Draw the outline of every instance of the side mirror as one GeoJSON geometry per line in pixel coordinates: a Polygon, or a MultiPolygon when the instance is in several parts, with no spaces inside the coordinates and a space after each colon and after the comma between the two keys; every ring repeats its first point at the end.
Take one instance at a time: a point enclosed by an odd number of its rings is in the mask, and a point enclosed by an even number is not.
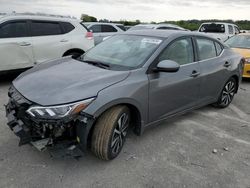
{"type": "Polygon", "coordinates": [[[159,72],[176,72],[180,69],[180,65],[176,62],[171,60],[164,60],[160,62],[159,62],[157,66],[154,71],[159,72]]]}

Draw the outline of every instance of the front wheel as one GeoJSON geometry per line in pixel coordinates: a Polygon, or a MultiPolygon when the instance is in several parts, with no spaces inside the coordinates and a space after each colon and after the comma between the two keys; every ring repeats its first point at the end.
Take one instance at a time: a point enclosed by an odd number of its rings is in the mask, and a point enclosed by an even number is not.
{"type": "Polygon", "coordinates": [[[97,121],[94,128],[91,141],[91,149],[94,154],[99,158],[105,160],[111,160],[117,157],[121,151],[125,142],[126,136],[130,121],[130,112],[127,106],[116,106],[105,112],[97,121]]]}
{"type": "Polygon", "coordinates": [[[221,94],[218,101],[214,104],[215,107],[224,108],[228,107],[231,103],[237,90],[237,83],[235,79],[234,78],[230,78],[226,84],[225,85],[222,92],[221,93],[221,94]]]}

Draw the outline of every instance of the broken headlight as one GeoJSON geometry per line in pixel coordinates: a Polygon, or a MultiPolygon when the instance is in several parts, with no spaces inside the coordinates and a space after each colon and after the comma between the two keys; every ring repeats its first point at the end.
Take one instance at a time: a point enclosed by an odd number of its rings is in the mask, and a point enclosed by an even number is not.
{"type": "Polygon", "coordinates": [[[95,98],[91,98],[80,102],[64,105],[52,106],[45,107],[39,106],[33,106],[29,108],[26,112],[32,116],[33,117],[45,119],[56,119],[65,117],[71,115],[77,114],[79,113],[87,107],[94,99],[95,98]]]}

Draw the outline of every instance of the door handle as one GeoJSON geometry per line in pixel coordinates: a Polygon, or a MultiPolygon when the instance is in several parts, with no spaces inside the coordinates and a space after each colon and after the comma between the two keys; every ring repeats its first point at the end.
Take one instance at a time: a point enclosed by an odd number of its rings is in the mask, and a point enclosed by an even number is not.
{"type": "Polygon", "coordinates": [[[22,42],[18,44],[21,46],[30,46],[32,44],[27,42],[26,42],[22,42]]]}
{"type": "Polygon", "coordinates": [[[200,74],[200,72],[199,72],[195,70],[194,70],[190,76],[191,77],[193,77],[194,78],[199,76],[200,74]]]}
{"type": "Polygon", "coordinates": [[[63,39],[59,42],[68,42],[68,40],[67,39],[63,39]]]}
{"type": "Polygon", "coordinates": [[[225,62],[224,67],[228,67],[227,68],[231,66],[231,63],[227,62],[225,62]]]}

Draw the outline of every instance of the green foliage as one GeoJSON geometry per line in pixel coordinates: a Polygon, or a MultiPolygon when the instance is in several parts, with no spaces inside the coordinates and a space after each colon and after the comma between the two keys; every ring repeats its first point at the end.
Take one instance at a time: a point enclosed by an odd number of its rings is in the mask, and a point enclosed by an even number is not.
{"type": "Polygon", "coordinates": [[[237,21],[229,20],[190,20],[184,21],[186,20],[183,20],[179,21],[166,21],[162,23],[170,23],[178,25],[181,27],[194,31],[192,30],[198,30],[199,27],[202,23],[207,22],[220,22],[233,23],[237,25],[243,30],[250,30],[250,21],[246,20],[237,21]]]}
{"type": "MultiPolygon", "coordinates": [[[[230,20],[214,20],[216,19],[208,20],[198,20],[194,19],[192,20],[187,20],[173,21],[169,21],[159,22],[162,23],[169,23],[177,25],[186,29],[188,29],[192,31],[197,30],[202,23],[207,22],[220,22],[233,23],[239,26],[241,30],[250,30],[250,21],[248,20],[243,20],[235,21],[228,19],[230,20]]],[[[143,23],[139,20],[131,21],[125,20],[115,21],[111,21],[107,19],[100,19],[99,22],[107,22],[118,23],[122,24],[126,26],[132,26],[143,23]]],[[[82,20],[85,22],[96,22],[98,21],[95,17],[84,14],[82,14],[81,19],[82,20]]],[[[157,24],[157,22],[153,21],[152,20],[151,24],[157,24]]],[[[147,24],[146,22],[145,24],[147,24]]]]}
{"type": "Polygon", "coordinates": [[[95,17],[84,14],[81,15],[81,20],[85,22],[97,22],[97,18],[95,18],[95,17]]]}

